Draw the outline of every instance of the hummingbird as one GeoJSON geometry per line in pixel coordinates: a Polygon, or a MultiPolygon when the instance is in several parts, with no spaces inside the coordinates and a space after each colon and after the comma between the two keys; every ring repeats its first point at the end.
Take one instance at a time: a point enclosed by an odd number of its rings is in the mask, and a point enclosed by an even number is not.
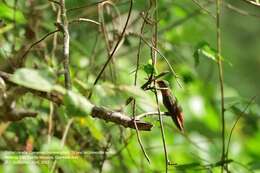
{"type": "Polygon", "coordinates": [[[161,80],[157,80],[156,82],[158,85],[162,95],[163,103],[163,104],[166,108],[168,112],[178,129],[183,132],[184,130],[184,125],[183,112],[181,106],[179,105],[178,104],[177,98],[173,95],[170,89],[168,84],[165,81],[161,80]]]}

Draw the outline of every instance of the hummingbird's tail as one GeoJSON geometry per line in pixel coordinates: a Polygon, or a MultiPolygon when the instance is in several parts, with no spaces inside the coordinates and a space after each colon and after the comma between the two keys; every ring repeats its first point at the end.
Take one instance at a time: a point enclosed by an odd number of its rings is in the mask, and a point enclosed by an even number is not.
{"type": "Polygon", "coordinates": [[[179,112],[178,110],[178,114],[176,114],[173,116],[171,116],[175,124],[180,131],[184,132],[184,123],[183,116],[183,112],[179,112]]]}

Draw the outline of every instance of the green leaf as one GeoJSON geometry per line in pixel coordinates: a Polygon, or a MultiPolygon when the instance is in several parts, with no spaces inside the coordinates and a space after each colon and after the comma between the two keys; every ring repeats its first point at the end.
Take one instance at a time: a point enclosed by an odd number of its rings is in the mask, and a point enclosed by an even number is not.
{"type": "Polygon", "coordinates": [[[178,17],[183,17],[187,16],[187,13],[189,13],[185,10],[183,10],[185,9],[179,6],[175,6],[172,8],[172,12],[178,17]]]}
{"type": "Polygon", "coordinates": [[[80,121],[81,123],[80,124],[87,127],[93,137],[99,141],[103,139],[104,139],[103,133],[102,132],[96,125],[96,123],[95,123],[93,118],[91,117],[83,117],[85,118],[81,118],[80,121]]]}
{"type": "Polygon", "coordinates": [[[50,92],[53,88],[55,82],[53,73],[49,70],[39,70],[26,68],[22,68],[17,70],[16,70],[14,74],[11,79],[11,81],[19,85],[29,88],[41,91],[50,92]]]}
{"type": "Polygon", "coordinates": [[[260,163],[257,159],[257,161],[255,160],[253,161],[252,161],[248,164],[251,169],[254,170],[260,170],[260,163]]]}
{"type": "Polygon", "coordinates": [[[67,92],[64,98],[64,103],[67,111],[69,115],[76,116],[85,116],[90,114],[93,107],[93,105],[84,97],[80,94],[73,91],[67,91],[67,92]]]}
{"type": "Polygon", "coordinates": [[[144,70],[147,75],[149,75],[153,73],[157,74],[157,71],[151,63],[146,63],[148,64],[143,65],[142,69],[144,70]]]}
{"type": "Polygon", "coordinates": [[[205,57],[210,59],[216,62],[217,62],[217,51],[211,47],[210,46],[207,42],[201,42],[195,47],[195,51],[193,55],[195,60],[195,65],[196,67],[199,63],[200,57],[205,57]]]}
{"type": "MultiPolygon", "coordinates": [[[[14,16],[13,17],[14,12],[13,9],[12,9],[7,6],[3,4],[0,4],[0,18],[4,19],[13,20],[14,16]]],[[[17,23],[19,24],[23,24],[27,21],[26,20],[22,12],[18,10],[16,10],[16,14],[15,18],[17,23]]]]}

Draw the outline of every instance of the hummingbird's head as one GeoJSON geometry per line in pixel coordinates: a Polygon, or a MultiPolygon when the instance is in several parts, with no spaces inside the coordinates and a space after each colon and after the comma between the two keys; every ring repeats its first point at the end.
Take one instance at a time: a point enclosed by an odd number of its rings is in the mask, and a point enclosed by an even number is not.
{"type": "Polygon", "coordinates": [[[169,88],[169,85],[167,81],[162,80],[158,80],[156,81],[159,87],[162,88],[169,88]]]}

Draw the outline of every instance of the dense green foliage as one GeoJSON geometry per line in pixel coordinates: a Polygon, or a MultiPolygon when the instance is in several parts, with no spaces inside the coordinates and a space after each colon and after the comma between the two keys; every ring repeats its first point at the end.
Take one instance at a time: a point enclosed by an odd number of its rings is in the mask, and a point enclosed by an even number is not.
{"type": "MultiPolygon", "coordinates": [[[[69,23],[70,45],[70,66],[72,90],[65,89],[64,83],[63,50],[63,39],[62,32],[57,32],[38,42],[42,38],[47,34],[57,29],[57,16],[59,5],[45,0],[30,0],[22,1],[10,0],[0,2],[0,71],[13,75],[7,79],[0,75],[0,151],[71,152],[83,152],[75,159],[66,159],[56,160],[54,165],[57,173],[114,172],[165,172],[165,156],[158,114],[141,119],[153,125],[152,131],[139,131],[140,138],[151,163],[147,162],[134,129],[124,127],[114,123],[91,117],[91,110],[95,104],[133,117],[133,101],[126,105],[130,97],[135,99],[136,115],[158,111],[156,99],[153,89],[145,91],[140,88],[149,79],[150,75],[158,75],[166,71],[170,72],[161,77],[168,82],[184,113],[184,133],[180,132],[168,116],[163,116],[164,130],[168,156],[171,163],[168,167],[168,172],[220,172],[222,147],[221,126],[221,101],[219,85],[216,28],[216,5],[214,1],[206,0],[195,1],[202,5],[203,9],[191,0],[158,0],[157,5],[155,1],[135,0],[128,26],[115,54],[96,85],[93,85],[98,75],[121,36],[129,11],[130,1],[112,1],[97,4],[95,0],[66,0],[67,16],[69,23]],[[8,116],[4,107],[6,95],[13,99],[10,104],[16,103],[17,108],[37,112],[37,117],[27,117],[17,121],[4,121],[2,116],[8,116]],[[64,96],[63,104],[48,100],[54,92],[64,96]],[[91,19],[91,22],[74,21],[80,18],[91,19]],[[159,45],[152,46],[157,33],[159,45]],[[23,54],[26,58],[24,65],[19,62],[23,54]],[[153,56],[157,57],[156,66],[151,60],[153,56]],[[146,17],[143,33],[140,29],[146,17]],[[140,49],[140,60],[138,66],[137,57],[140,49]],[[139,72],[135,86],[135,72],[139,72]],[[143,39],[139,48],[140,34],[143,39]],[[20,92],[19,87],[27,90],[20,92]]],[[[221,43],[222,51],[221,58],[224,74],[225,135],[228,169],[232,172],[260,172],[260,106],[260,81],[259,38],[260,18],[259,7],[241,0],[235,1],[223,0],[221,14],[221,43]]],[[[0,173],[48,173],[52,168],[53,160],[48,164],[4,164],[5,152],[1,152],[0,163],[0,173]]],[[[160,92],[158,92],[159,106],[162,112],[167,111],[162,103],[160,92]]]]}

